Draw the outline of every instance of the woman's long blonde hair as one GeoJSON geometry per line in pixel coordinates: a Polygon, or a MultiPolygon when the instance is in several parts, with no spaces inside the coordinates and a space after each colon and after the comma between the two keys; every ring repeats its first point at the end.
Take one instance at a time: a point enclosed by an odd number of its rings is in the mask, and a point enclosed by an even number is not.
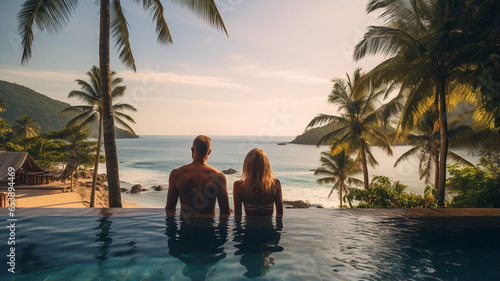
{"type": "Polygon", "coordinates": [[[273,174],[268,157],[264,151],[258,148],[254,148],[249,152],[245,158],[243,167],[242,178],[243,184],[251,193],[256,195],[260,198],[262,194],[267,194],[271,193],[272,186],[274,185],[274,178],[273,174]]]}

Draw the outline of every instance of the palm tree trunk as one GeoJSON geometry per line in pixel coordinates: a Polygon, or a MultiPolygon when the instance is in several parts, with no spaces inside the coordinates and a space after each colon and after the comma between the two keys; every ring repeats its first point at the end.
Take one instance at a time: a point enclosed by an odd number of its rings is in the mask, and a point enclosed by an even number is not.
{"type": "Polygon", "coordinates": [[[440,104],[439,103],[440,127],[440,144],[439,167],[438,194],[438,206],[443,208],[444,204],[445,193],[446,173],[446,168],[448,149],[448,136],[447,119],[446,96],[446,85],[447,79],[442,79],[439,84],[437,88],[438,91],[440,104]]]}
{"type": "Polygon", "coordinates": [[[344,187],[344,185],[343,180],[340,184],[339,191],[340,206],[341,210],[343,206],[342,203],[342,191],[344,187]]]}
{"type": "Polygon", "coordinates": [[[99,114],[100,118],[99,122],[98,137],[98,141],[96,154],[96,158],[94,167],[94,171],[92,185],[92,189],[90,201],[90,207],[95,207],[95,201],[96,183],[98,172],[98,168],[100,153],[102,134],[102,125],[103,119],[102,114],[99,114]]]}
{"type": "Polygon", "coordinates": [[[122,207],[120,189],[118,164],[115,137],[114,123],[110,87],[111,89],[110,72],[110,59],[109,54],[110,44],[110,0],[101,0],[100,13],[100,27],[99,50],[99,62],[101,74],[101,85],[103,109],[102,109],[104,132],[104,142],[106,161],[106,171],[108,180],[109,200],[109,207],[122,207]]]}
{"type": "Polygon", "coordinates": [[[369,182],[368,170],[366,161],[366,157],[364,147],[362,144],[360,150],[362,166],[364,179],[364,188],[368,190],[369,184],[368,180],[369,182]]]}
{"type": "Polygon", "coordinates": [[[439,151],[436,151],[434,156],[435,168],[434,166],[435,177],[434,184],[434,188],[437,189],[439,185],[439,151]]]}

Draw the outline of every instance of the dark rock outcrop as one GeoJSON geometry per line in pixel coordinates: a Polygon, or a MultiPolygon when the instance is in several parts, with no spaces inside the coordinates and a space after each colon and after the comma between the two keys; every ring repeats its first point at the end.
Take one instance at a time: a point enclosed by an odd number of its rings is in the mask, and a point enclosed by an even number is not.
{"type": "Polygon", "coordinates": [[[309,208],[309,205],[303,201],[301,200],[298,200],[294,201],[283,201],[285,207],[288,208],[309,208]]]}
{"type": "Polygon", "coordinates": [[[135,184],[137,185],[132,186],[130,192],[133,193],[137,193],[142,191],[142,186],[139,184],[135,184]]]}
{"type": "Polygon", "coordinates": [[[128,189],[124,188],[120,188],[121,192],[128,192],[128,189]]]}
{"type": "Polygon", "coordinates": [[[152,188],[156,191],[160,191],[164,190],[164,187],[161,185],[157,185],[159,186],[152,186],[152,188]]]}
{"type": "Polygon", "coordinates": [[[221,172],[224,174],[235,174],[237,171],[231,168],[230,169],[224,170],[221,172]]]}

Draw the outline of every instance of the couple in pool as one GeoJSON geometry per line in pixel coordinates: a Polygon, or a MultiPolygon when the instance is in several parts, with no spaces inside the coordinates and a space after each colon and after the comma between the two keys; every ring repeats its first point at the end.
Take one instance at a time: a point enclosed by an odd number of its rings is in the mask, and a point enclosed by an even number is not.
{"type": "MultiPolygon", "coordinates": [[[[167,216],[175,215],[176,206],[179,199],[181,204],[181,216],[214,215],[216,201],[218,201],[220,215],[229,215],[233,210],[230,210],[225,174],[206,164],[210,152],[211,138],[201,135],[196,137],[191,148],[193,161],[192,163],[173,170],[170,175],[166,206],[167,216]]],[[[241,180],[235,181],[233,187],[234,211],[235,216],[242,216],[242,203],[247,216],[272,216],[276,207],[276,216],[283,216],[283,208],[282,191],[280,181],[274,177],[267,155],[261,149],[253,149],[245,156],[241,180]]]]}

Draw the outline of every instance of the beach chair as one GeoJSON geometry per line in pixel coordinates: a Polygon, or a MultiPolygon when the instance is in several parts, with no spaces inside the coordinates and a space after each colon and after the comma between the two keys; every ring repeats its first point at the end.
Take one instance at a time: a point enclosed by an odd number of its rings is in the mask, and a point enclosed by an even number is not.
{"type": "MultiPolygon", "coordinates": [[[[55,174],[51,175],[52,180],[57,181],[62,180],[60,181],[64,181],[69,177],[75,172],[79,165],[79,162],[73,159],[70,159],[62,173],[58,174],[55,174]]],[[[71,190],[72,192],[73,185],[71,182],[71,190]]]]}

